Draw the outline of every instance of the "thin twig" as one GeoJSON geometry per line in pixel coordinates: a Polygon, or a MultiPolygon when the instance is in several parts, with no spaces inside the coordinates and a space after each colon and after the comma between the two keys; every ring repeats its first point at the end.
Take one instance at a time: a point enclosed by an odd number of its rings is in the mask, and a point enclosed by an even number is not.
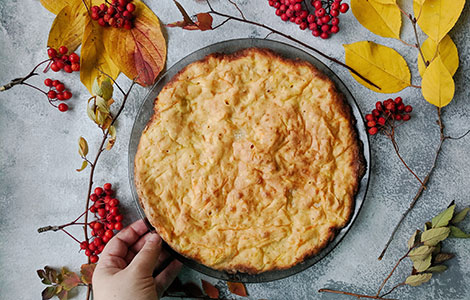
{"type": "Polygon", "coordinates": [[[422,180],[418,177],[414,171],[410,168],[402,157],[399,151],[399,147],[397,143],[393,134],[390,136],[390,140],[391,140],[395,151],[398,157],[403,164],[408,170],[420,183],[424,188],[425,190],[426,188],[422,180]]]}
{"type": "Polygon", "coordinates": [[[387,292],[381,295],[381,297],[383,297],[390,294],[391,293],[397,288],[401,286],[406,285],[406,284],[407,283],[403,282],[401,283],[400,283],[396,285],[391,289],[387,292]]]}
{"type": "Polygon", "coordinates": [[[462,135],[457,137],[447,136],[445,137],[446,139],[457,140],[461,139],[468,135],[470,132],[470,130],[469,130],[462,135]]]}
{"type": "Polygon", "coordinates": [[[39,67],[40,66],[45,63],[51,61],[51,59],[47,59],[37,64],[26,76],[18,78],[16,78],[12,80],[8,83],[2,86],[0,86],[0,92],[5,91],[17,85],[23,84],[34,88],[42,92],[42,93],[46,93],[45,92],[36,87],[26,83],[25,81],[34,76],[39,75],[35,72],[39,67]]]}
{"type": "Polygon", "coordinates": [[[245,19],[230,15],[214,10],[211,5],[209,0],[206,0],[207,5],[208,5],[210,10],[208,13],[216,15],[240,22],[249,24],[257,26],[266,29],[283,37],[299,44],[303,46],[325,58],[333,62],[338,64],[347,69],[367,83],[371,85],[380,90],[381,88],[362,75],[357,71],[351,67],[335,58],[330,56],[311,46],[301,41],[296,39],[289,35],[279,31],[275,29],[264,24],[245,19]]]}
{"type": "Polygon", "coordinates": [[[64,232],[65,233],[74,240],[78,243],[80,244],[80,241],[71,234],[66,230],[62,228],[60,230],[64,232]]]}
{"type": "Polygon", "coordinates": [[[416,85],[410,84],[410,87],[421,89],[422,87],[418,85],[416,85]]]}
{"type": "MultiPolygon", "coordinates": [[[[402,260],[406,258],[410,252],[414,247],[411,247],[404,256],[401,257],[397,262],[389,274],[382,283],[378,290],[376,294],[377,297],[378,295],[379,297],[380,293],[387,282],[393,274],[398,266],[402,261],[402,260]]],[[[382,296],[384,296],[383,294],[382,296]]]]}
{"type": "Polygon", "coordinates": [[[242,11],[239,7],[234,1],[230,0],[227,1],[230,2],[239,12],[241,16],[245,21],[246,19],[243,12],[242,11]]]}
{"type": "Polygon", "coordinates": [[[324,292],[337,294],[341,294],[351,296],[353,296],[359,299],[362,298],[374,299],[389,300],[399,300],[397,299],[385,298],[377,296],[366,295],[354,293],[346,292],[347,291],[342,291],[327,289],[321,289],[317,291],[320,292],[324,292]]]}

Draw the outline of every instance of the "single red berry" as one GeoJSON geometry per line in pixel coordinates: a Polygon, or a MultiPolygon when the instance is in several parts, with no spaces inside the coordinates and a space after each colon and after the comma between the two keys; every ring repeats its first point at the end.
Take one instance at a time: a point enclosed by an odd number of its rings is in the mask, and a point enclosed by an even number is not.
{"type": "Polygon", "coordinates": [[[113,216],[114,214],[114,216],[119,214],[119,208],[117,207],[112,207],[110,210],[110,212],[113,216]]]}
{"type": "Polygon", "coordinates": [[[337,33],[339,32],[340,28],[337,26],[333,25],[330,29],[331,32],[336,34],[337,33]]]}
{"type": "Polygon", "coordinates": [[[409,113],[412,112],[413,109],[411,105],[407,105],[405,108],[405,112],[409,113]]]}
{"type": "Polygon", "coordinates": [[[57,99],[61,101],[65,100],[64,95],[64,93],[63,92],[59,92],[58,94],[57,92],[57,99]]]}
{"type": "Polygon", "coordinates": [[[390,111],[394,111],[395,109],[395,104],[392,100],[392,102],[387,103],[385,107],[386,109],[390,111]]]}
{"type": "Polygon", "coordinates": [[[377,121],[377,123],[383,126],[384,124],[385,126],[386,121],[384,117],[380,117],[377,121]]]}
{"type": "Polygon", "coordinates": [[[411,119],[409,118],[411,118],[409,114],[404,114],[402,118],[404,120],[402,121],[407,121],[411,119]]]}
{"type": "Polygon", "coordinates": [[[369,128],[368,131],[370,135],[374,135],[378,133],[378,131],[377,127],[371,127],[373,128],[369,128]]]}
{"type": "Polygon", "coordinates": [[[90,258],[90,262],[93,263],[97,263],[99,259],[100,258],[96,255],[91,255],[90,258]]]}
{"type": "Polygon", "coordinates": [[[333,8],[330,12],[330,15],[333,17],[337,17],[339,15],[339,11],[334,9],[333,8]]]}
{"type": "Polygon", "coordinates": [[[318,0],[313,2],[313,6],[316,8],[314,9],[318,9],[322,7],[322,2],[318,0]]]}
{"type": "Polygon", "coordinates": [[[368,123],[367,121],[367,126],[370,127],[375,127],[376,126],[376,122],[374,121],[369,121],[368,123]]]}
{"type": "Polygon", "coordinates": [[[110,18],[111,18],[111,16],[107,14],[103,16],[103,18],[104,22],[108,23],[110,18]]]}
{"type": "Polygon", "coordinates": [[[326,32],[322,32],[320,36],[322,39],[328,39],[329,38],[329,34],[326,32]]]}
{"type": "Polygon", "coordinates": [[[63,61],[61,60],[57,60],[55,63],[57,67],[58,69],[59,67],[59,70],[63,68],[64,68],[65,65],[63,61]]]}
{"type": "Polygon", "coordinates": [[[115,219],[116,222],[121,222],[123,219],[123,215],[117,214],[119,215],[116,215],[114,219],[115,219]]]}
{"type": "Polygon", "coordinates": [[[71,66],[72,71],[79,71],[80,69],[80,64],[76,63],[73,63],[71,66]]]}
{"type": "Polygon", "coordinates": [[[305,30],[308,26],[306,22],[302,22],[299,26],[299,27],[301,30],[305,30]]]}
{"type": "Polygon", "coordinates": [[[275,2],[273,6],[277,9],[278,8],[280,7],[281,3],[279,2],[275,2]]]}
{"type": "Polygon", "coordinates": [[[103,188],[99,187],[96,187],[94,191],[94,192],[97,196],[101,196],[102,195],[104,191],[103,188]]]}
{"type": "Polygon", "coordinates": [[[103,244],[103,243],[102,239],[98,237],[99,238],[95,238],[93,241],[93,242],[95,246],[99,246],[103,244]]]}
{"type": "Polygon", "coordinates": [[[289,18],[294,16],[294,11],[289,8],[288,10],[287,8],[286,14],[289,18]]]}
{"type": "Polygon", "coordinates": [[[315,16],[311,14],[310,13],[307,17],[307,21],[308,23],[312,23],[315,22],[315,16]]]}
{"type": "Polygon", "coordinates": [[[117,222],[116,224],[115,222],[114,229],[120,231],[118,230],[122,230],[123,226],[121,222],[117,222]]]}
{"type": "Polygon", "coordinates": [[[381,114],[380,113],[377,109],[373,109],[372,111],[372,115],[376,117],[377,117],[381,114]]]}
{"type": "Polygon", "coordinates": [[[321,18],[321,19],[324,24],[328,23],[330,20],[331,19],[329,15],[326,15],[321,18]]]}
{"type": "Polygon", "coordinates": [[[95,213],[96,213],[97,209],[95,206],[91,206],[90,208],[90,212],[95,213]]]}
{"type": "Polygon", "coordinates": [[[57,93],[55,91],[51,90],[52,91],[49,91],[47,95],[49,99],[55,99],[57,97],[57,93]]]}
{"type": "Polygon", "coordinates": [[[51,48],[50,47],[47,51],[49,58],[53,58],[57,57],[57,51],[55,49],[51,48]]]}
{"type": "Polygon", "coordinates": [[[84,241],[80,243],[80,248],[83,250],[88,249],[88,248],[89,245],[87,241],[84,241]]]}
{"type": "Polygon", "coordinates": [[[70,54],[69,59],[71,63],[78,63],[80,61],[80,57],[75,53],[71,53],[73,54],[70,54]]]}
{"type": "Polygon", "coordinates": [[[50,67],[51,70],[55,72],[61,71],[59,70],[62,69],[58,67],[56,63],[52,63],[50,67]]]}
{"type": "Polygon", "coordinates": [[[322,17],[324,16],[326,12],[324,8],[321,8],[315,11],[315,15],[318,17],[322,17]]]}
{"type": "Polygon", "coordinates": [[[284,13],[281,15],[281,20],[286,21],[290,18],[284,13]]]}
{"type": "Polygon", "coordinates": [[[103,224],[98,222],[95,222],[93,228],[93,229],[98,230],[102,228],[103,226],[103,224]]]}
{"type": "Polygon", "coordinates": [[[304,10],[300,12],[299,17],[303,19],[306,19],[308,15],[308,12],[305,10],[304,10]]]}
{"type": "Polygon", "coordinates": [[[98,200],[98,196],[94,193],[90,195],[90,200],[94,202],[98,200]]]}
{"type": "Polygon", "coordinates": [[[114,234],[112,230],[106,230],[106,231],[104,236],[110,239],[112,238],[114,234]]]}
{"type": "Polygon", "coordinates": [[[66,91],[63,92],[64,100],[68,100],[69,99],[73,96],[71,92],[66,90],[66,91]]]}
{"type": "Polygon", "coordinates": [[[112,16],[114,15],[116,11],[114,7],[113,6],[109,6],[108,11],[107,9],[107,14],[111,16],[112,16]]]}
{"type": "Polygon", "coordinates": [[[283,12],[279,9],[277,9],[275,13],[277,16],[281,16],[283,12]]]}
{"type": "Polygon", "coordinates": [[[396,97],[395,100],[394,100],[397,105],[401,104],[402,102],[402,98],[400,97],[396,97]]]}
{"type": "Polygon", "coordinates": [[[65,64],[64,68],[63,66],[64,71],[68,73],[72,73],[73,71],[71,66],[67,64],[65,64]]]}
{"type": "Polygon", "coordinates": [[[104,3],[103,2],[100,6],[100,10],[103,11],[107,11],[108,10],[108,6],[104,3]]]}
{"type": "Polygon", "coordinates": [[[382,111],[383,110],[383,106],[381,102],[379,101],[377,101],[376,104],[376,108],[378,111],[382,111]]]}
{"type": "Polygon", "coordinates": [[[107,244],[108,243],[110,239],[105,236],[104,235],[102,239],[104,244],[107,244]]]}
{"type": "Polygon", "coordinates": [[[321,30],[325,33],[327,33],[329,31],[330,27],[329,25],[325,24],[321,26],[321,30]]]}
{"type": "Polygon", "coordinates": [[[106,23],[103,18],[99,18],[98,20],[98,24],[101,26],[105,27],[106,25],[106,23]]]}
{"type": "Polygon", "coordinates": [[[401,112],[405,110],[405,105],[402,103],[400,103],[396,108],[397,110],[401,112]]]}
{"type": "Polygon", "coordinates": [[[101,19],[100,18],[100,16],[98,12],[92,12],[91,14],[91,18],[96,21],[97,20],[101,19]]]}
{"type": "Polygon", "coordinates": [[[339,10],[340,6],[340,4],[336,2],[335,2],[331,4],[331,9],[334,10],[339,10]]]}
{"type": "Polygon", "coordinates": [[[300,25],[302,23],[302,19],[300,17],[296,17],[295,19],[295,23],[298,25],[300,25]]]}
{"type": "Polygon", "coordinates": [[[349,7],[350,6],[346,3],[344,3],[340,5],[340,12],[342,13],[346,13],[348,11],[349,7]]]}
{"type": "Polygon", "coordinates": [[[105,210],[108,211],[109,211],[111,207],[109,203],[107,204],[105,204],[105,210]]]}
{"type": "Polygon", "coordinates": [[[332,17],[331,23],[333,26],[337,26],[340,22],[339,18],[335,17],[333,19],[332,17]]]}
{"type": "MultiPolygon", "coordinates": [[[[98,250],[100,254],[104,249],[105,245],[101,245],[99,246],[98,246],[97,250],[98,250]]],[[[106,244],[108,242],[102,241],[106,244]]]]}
{"type": "Polygon", "coordinates": [[[297,11],[299,11],[299,13],[302,9],[302,5],[300,3],[296,3],[294,6],[294,10],[297,11]]]}
{"type": "Polygon", "coordinates": [[[65,90],[65,86],[63,84],[59,84],[55,86],[56,90],[59,92],[63,92],[65,90]]]}
{"type": "Polygon", "coordinates": [[[85,251],[85,255],[87,256],[91,256],[92,255],[92,251],[90,249],[86,249],[85,251]]]}
{"type": "Polygon", "coordinates": [[[58,80],[54,80],[52,83],[53,86],[55,87],[60,84],[62,83],[58,80]]]}
{"type": "Polygon", "coordinates": [[[118,5],[122,7],[125,7],[127,5],[127,1],[125,0],[118,0],[118,5]]]}
{"type": "Polygon", "coordinates": [[[105,183],[103,186],[104,190],[110,190],[112,188],[112,184],[110,183],[105,183]]]}
{"type": "Polygon", "coordinates": [[[312,35],[316,37],[320,36],[320,34],[321,34],[319,30],[316,29],[312,31],[312,35]]]}
{"type": "Polygon", "coordinates": [[[109,204],[114,207],[119,205],[119,200],[114,198],[114,199],[111,200],[109,204]]]}
{"type": "Polygon", "coordinates": [[[59,53],[63,55],[67,53],[68,52],[68,48],[66,46],[63,46],[59,47],[59,53]]]}
{"type": "Polygon", "coordinates": [[[402,115],[398,114],[396,114],[395,116],[394,114],[394,119],[398,121],[402,120],[402,115]]]}
{"type": "Polygon", "coordinates": [[[97,211],[99,216],[101,217],[105,217],[106,215],[106,210],[103,208],[99,208],[97,211]]]}
{"type": "Polygon", "coordinates": [[[52,82],[54,82],[49,78],[48,78],[44,80],[44,84],[49,87],[51,87],[52,86],[52,82]]]}
{"type": "Polygon", "coordinates": [[[323,24],[322,20],[320,19],[322,18],[318,18],[316,21],[316,24],[321,27],[323,24]]]}
{"type": "Polygon", "coordinates": [[[365,117],[366,120],[369,121],[373,121],[375,119],[373,115],[371,114],[367,114],[365,117]]]}
{"type": "Polygon", "coordinates": [[[91,8],[91,12],[94,13],[99,13],[100,9],[98,6],[92,6],[91,8]]]}
{"type": "Polygon", "coordinates": [[[59,111],[63,112],[67,111],[69,107],[68,106],[68,105],[64,103],[60,103],[58,106],[59,111]]]}

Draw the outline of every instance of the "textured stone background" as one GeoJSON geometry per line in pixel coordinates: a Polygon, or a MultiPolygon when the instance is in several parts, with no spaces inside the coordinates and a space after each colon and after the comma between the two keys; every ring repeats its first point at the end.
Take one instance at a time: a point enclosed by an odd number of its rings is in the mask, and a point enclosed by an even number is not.
{"type": "MultiPolygon", "coordinates": [[[[40,93],[25,87],[17,87],[0,95],[0,299],[38,299],[43,286],[34,271],[46,265],[58,267],[65,265],[76,271],[84,261],[84,255],[78,252],[78,246],[62,233],[37,234],[36,229],[41,226],[67,222],[83,210],[88,174],[74,171],[82,163],[77,153],[77,141],[80,134],[88,139],[91,149],[95,149],[100,133],[87,118],[84,108],[88,93],[80,83],[78,74],[49,74],[64,81],[75,94],[69,102],[73,108],[69,113],[61,113],[51,108],[40,93]]],[[[406,241],[415,229],[453,200],[461,207],[469,204],[470,137],[446,143],[429,187],[398,233],[398,237],[392,244],[387,256],[380,262],[376,259],[393,226],[417,190],[418,184],[401,165],[393,151],[391,143],[383,137],[372,137],[371,141],[372,155],[371,181],[368,195],[362,210],[351,231],[336,249],[322,261],[304,272],[283,280],[269,283],[247,285],[252,299],[343,299],[337,295],[317,294],[317,290],[323,287],[352,290],[362,293],[374,293],[399,256],[404,254],[406,241]]],[[[38,1],[0,0],[0,84],[28,73],[33,65],[46,57],[46,39],[54,16],[42,7],[38,1]]],[[[310,33],[298,30],[295,25],[283,23],[265,1],[245,1],[238,1],[248,18],[263,22],[303,40],[340,60],[345,59],[342,44],[367,39],[392,46],[406,57],[417,85],[416,51],[395,40],[380,38],[370,33],[357,22],[351,12],[341,17],[341,33],[326,41],[312,37],[310,33]]],[[[408,88],[398,94],[414,106],[413,120],[399,130],[397,138],[404,157],[420,176],[424,176],[430,166],[438,139],[435,109],[422,99],[419,90],[408,88]]],[[[392,296],[402,299],[470,299],[470,247],[466,240],[446,241],[445,250],[456,254],[445,273],[435,276],[431,283],[417,288],[402,287],[392,296]]],[[[130,131],[138,108],[146,92],[145,88],[137,88],[118,123],[118,140],[114,149],[102,157],[97,170],[96,183],[112,182],[118,187],[119,197],[126,207],[127,223],[136,220],[137,212],[130,196],[127,163],[127,148],[130,131]]],[[[457,86],[454,100],[443,112],[447,134],[458,135],[470,127],[469,88],[470,15],[468,2],[463,14],[451,34],[460,51],[460,67],[454,78],[457,86]]],[[[168,29],[168,66],[195,50],[218,41],[246,37],[264,37],[266,32],[256,27],[231,22],[214,32],[196,32],[168,29]]],[[[357,83],[343,68],[320,58],[341,78],[350,89],[363,111],[369,110],[375,101],[384,99],[389,96],[373,93],[357,83]]],[[[146,0],[148,4],[165,24],[181,17],[171,0],[146,0]]],[[[203,12],[207,8],[202,1],[181,0],[190,13],[203,12]]],[[[410,266],[407,261],[396,273],[390,282],[397,283],[408,275],[410,266]]],[[[413,41],[411,25],[404,20],[403,39],[413,41]]],[[[223,1],[214,1],[214,6],[221,10],[236,12],[223,1]]],[[[202,275],[185,268],[181,277],[197,279],[202,275]]],[[[124,86],[128,86],[129,80],[122,77],[118,81],[124,86]]],[[[39,85],[45,77],[33,79],[39,85]]]]}

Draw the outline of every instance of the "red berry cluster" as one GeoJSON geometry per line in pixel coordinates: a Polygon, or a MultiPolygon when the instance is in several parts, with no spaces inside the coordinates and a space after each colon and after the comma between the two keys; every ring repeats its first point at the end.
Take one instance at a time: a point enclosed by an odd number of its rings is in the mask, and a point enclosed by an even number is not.
{"type": "MultiPolygon", "coordinates": [[[[52,80],[51,78],[47,78],[44,80],[44,84],[48,87],[49,87],[49,91],[47,92],[47,96],[49,100],[50,103],[54,106],[56,106],[52,103],[59,100],[62,101],[67,100],[71,98],[72,97],[72,93],[68,90],[67,91],[63,83],[58,80],[52,80]]],[[[64,112],[68,110],[68,105],[64,103],[60,103],[57,107],[59,111],[64,112]]]]}
{"type": "Polygon", "coordinates": [[[388,126],[395,126],[395,121],[408,121],[411,117],[409,113],[411,113],[413,109],[411,105],[405,105],[401,97],[397,97],[394,99],[388,99],[382,102],[380,101],[376,102],[376,108],[369,114],[365,116],[367,127],[369,127],[368,131],[371,136],[377,134],[380,129],[384,129],[388,126]]]}
{"type": "Polygon", "coordinates": [[[69,49],[65,46],[61,46],[58,50],[51,48],[47,50],[49,56],[52,60],[50,67],[55,73],[63,69],[66,73],[71,73],[74,71],[80,71],[80,57],[76,53],[72,53],[69,55],[67,55],[69,49]]]}
{"type": "Polygon", "coordinates": [[[135,4],[131,3],[133,0],[113,0],[108,7],[107,3],[103,3],[99,6],[93,6],[91,9],[91,18],[97,21],[99,25],[105,27],[110,26],[116,28],[124,28],[128,30],[133,29],[133,23],[134,17],[133,13],[136,8],[135,4]]]}
{"type": "Polygon", "coordinates": [[[123,227],[122,221],[124,216],[119,211],[119,200],[113,197],[114,193],[111,183],[107,183],[100,187],[96,187],[94,191],[90,196],[90,200],[95,203],[90,208],[90,212],[94,213],[97,220],[89,223],[89,225],[93,239],[88,242],[84,241],[80,243],[80,248],[85,251],[85,255],[90,257],[90,262],[95,263],[99,260],[98,256],[103,250],[108,241],[114,236],[114,230],[120,231],[123,227]]]}
{"type": "Polygon", "coordinates": [[[313,36],[325,39],[329,38],[331,35],[339,32],[339,19],[338,17],[340,13],[346,13],[350,6],[346,3],[341,3],[342,0],[312,0],[311,4],[313,7],[313,15],[303,0],[269,0],[269,5],[276,8],[276,14],[284,21],[288,21],[298,24],[301,30],[308,29],[312,31],[313,36]]]}

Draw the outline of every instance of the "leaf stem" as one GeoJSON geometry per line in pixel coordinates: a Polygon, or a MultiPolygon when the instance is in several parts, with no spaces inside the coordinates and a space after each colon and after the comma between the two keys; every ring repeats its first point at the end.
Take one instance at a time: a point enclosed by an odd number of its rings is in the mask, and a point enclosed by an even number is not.
{"type": "MultiPolygon", "coordinates": [[[[234,20],[236,21],[253,25],[266,29],[285,38],[297,43],[303,46],[325,58],[337,64],[338,64],[347,69],[360,78],[369,84],[380,90],[381,88],[366,78],[353,68],[342,62],[303,42],[275,29],[264,24],[253,21],[246,19],[230,15],[214,10],[211,5],[209,0],[205,0],[210,10],[208,13],[223,17],[227,19],[223,21],[223,25],[230,20],[234,20]]],[[[221,24],[220,24],[214,28],[219,28],[221,24]]]]}
{"type": "Polygon", "coordinates": [[[353,296],[359,299],[364,298],[372,299],[391,300],[396,300],[398,299],[384,298],[379,296],[375,296],[360,294],[343,291],[328,289],[319,289],[318,292],[324,292],[337,294],[341,294],[351,296],[353,296]]]}
{"type": "Polygon", "coordinates": [[[391,289],[387,292],[381,295],[381,297],[383,297],[390,294],[391,293],[397,288],[401,286],[406,285],[406,284],[407,283],[403,282],[401,283],[400,283],[396,285],[391,289]]]}
{"type": "MultiPolygon", "coordinates": [[[[400,263],[401,263],[403,259],[405,259],[414,247],[411,247],[406,253],[406,254],[401,257],[397,262],[389,274],[384,280],[378,290],[376,294],[376,296],[379,296],[381,292],[387,281],[388,281],[395,271],[400,263]]],[[[388,295],[391,291],[388,293],[387,293],[388,295]]],[[[382,296],[384,296],[383,294],[382,296]]]]}

